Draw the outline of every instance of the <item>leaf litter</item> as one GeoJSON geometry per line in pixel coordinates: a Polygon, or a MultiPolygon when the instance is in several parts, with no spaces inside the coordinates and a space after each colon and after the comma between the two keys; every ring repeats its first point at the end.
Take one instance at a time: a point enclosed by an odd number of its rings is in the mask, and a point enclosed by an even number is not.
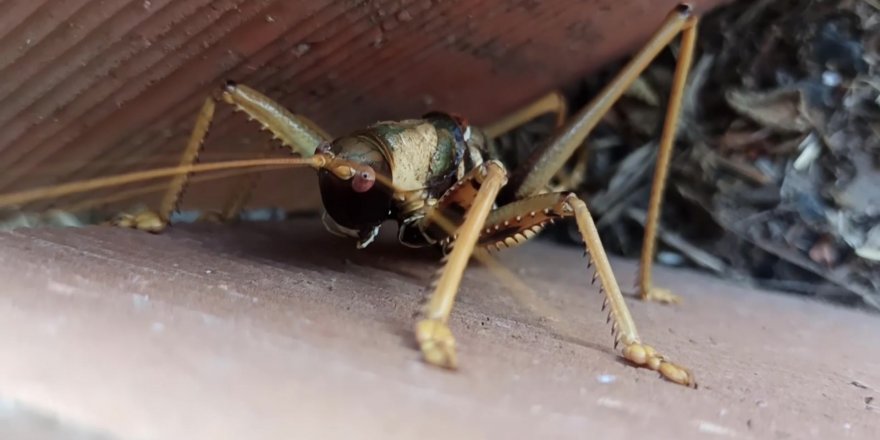
{"type": "MultiPolygon", "coordinates": [[[[662,259],[697,267],[727,278],[822,299],[880,310],[880,2],[864,0],[737,1],[712,12],[701,21],[697,52],[685,95],[669,183],[664,200],[659,237],[660,252],[681,254],[684,259],[662,259]]],[[[677,43],[661,54],[588,138],[583,155],[576,154],[558,178],[561,185],[572,175],[582,176],[577,188],[590,204],[608,251],[636,258],[640,252],[644,223],[659,136],[677,54],[677,43]]],[[[499,140],[499,150],[507,152],[511,161],[520,160],[550,134],[552,118],[541,118],[499,140]]],[[[567,90],[571,109],[582,106],[623,66],[623,59],[567,90]]],[[[577,236],[569,226],[559,226],[556,235],[567,240],[577,236]]]]}

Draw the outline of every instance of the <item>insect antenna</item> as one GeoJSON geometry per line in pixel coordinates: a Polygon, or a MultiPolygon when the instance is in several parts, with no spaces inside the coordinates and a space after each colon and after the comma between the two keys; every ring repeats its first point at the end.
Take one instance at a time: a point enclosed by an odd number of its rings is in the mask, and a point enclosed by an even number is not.
{"type": "MultiPolygon", "coordinates": [[[[117,192],[104,197],[97,198],[93,197],[85,200],[57,207],[57,209],[67,212],[79,212],[116,202],[132,199],[143,195],[165,191],[168,187],[168,183],[158,183],[117,192]]],[[[203,174],[194,176],[188,180],[188,184],[194,184],[224,179],[250,173],[280,169],[280,167],[271,167],[261,168],[257,167],[255,168],[237,169],[203,174]]]]}
{"type": "Polygon", "coordinates": [[[0,195],[0,208],[20,205],[36,201],[60,197],[72,194],[107,188],[143,181],[183,174],[239,169],[264,168],[264,169],[287,168],[305,166],[320,167],[327,159],[322,156],[316,155],[308,158],[272,158],[225,161],[200,164],[187,165],[133,172],[114,176],[104,177],[27,190],[4,195],[0,195]]]}
{"type": "MultiPolygon", "coordinates": [[[[65,174],[80,172],[86,167],[100,167],[118,170],[136,165],[143,166],[161,166],[172,161],[179,161],[179,153],[170,154],[155,154],[145,157],[132,157],[108,159],[95,158],[80,160],[65,160],[64,163],[45,164],[29,168],[28,175],[54,177],[65,174]]],[[[240,160],[253,158],[253,155],[239,152],[212,152],[210,157],[214,160],[240,160]]]]}

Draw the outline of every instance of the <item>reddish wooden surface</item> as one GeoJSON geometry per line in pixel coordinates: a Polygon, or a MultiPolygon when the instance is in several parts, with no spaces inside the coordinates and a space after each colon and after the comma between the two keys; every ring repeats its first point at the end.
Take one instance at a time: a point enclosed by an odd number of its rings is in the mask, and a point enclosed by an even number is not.
{"type": "MultiPolygon", "coordinates": [[[[204,94],[228,77],[252,85],[298,112],[306,113],[334,134],[379,119],[418,115],[429,109],[453,109],[480,124],[555,87],[565,85],[611,59],[632,50],[644,41],[677,0],[566,1],[462,0],[329,1],[325,0],[142,0],[35,0],[3,2],[0,30],[0,192],[138,168],[173,162],[204,94]]],[[[252,151],[240,146],[254,143],[252,127],[221,114],[208,149],[246,154],[252,151]]],[[[703,0],[695,2],[701,10],[725,0],[703,0]]]]}
{"type": "MultiPolygon", "coordinates": [[[[497,256],[531,291],[516,295],[493,271],[475,263],[467,270],[450,322],[457,344],[460,368],[455,374],[426,366],[420,359],[412,334],[413,318],[437,263],[436,255],[400,247],[392,229],[366,251],[325,232],[319,220],[237,226],[181,225],[160,236],[115,228],[28,229],[0,235],[0,439],[44,439],[21,413],[46,414],[61,439],[92,439],[72,432],[98,432],[115,439],[658,439],[878,439],[880,390],[880,320],[875,316],[786,295],[774,295],[691,272],[658,267],[654,281],[683,295],[686,301],[676,308],[627,300],[643,339],[693,370],[702,385],[697,391],[662,381],[655,372],[629,367],[615,354],[598,287],[591,286],[581,249],[536,241],[497,256]]],[[[635,262],[612,261],[621,286],[632,286],[635,262]]]]}

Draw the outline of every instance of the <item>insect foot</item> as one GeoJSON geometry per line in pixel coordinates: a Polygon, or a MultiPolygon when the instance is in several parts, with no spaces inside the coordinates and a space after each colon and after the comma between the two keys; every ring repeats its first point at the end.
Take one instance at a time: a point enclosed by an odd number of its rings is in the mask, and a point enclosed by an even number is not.
{"type": "Polygon", "coordinates": [[[416,324],[416,337],[423,355],[426,362],[439,367],[450,369],[455,369],[457,365],[455,350],[455,341],[450,329],[444,322],[436,319],[423,319],[416,324]]]}
{"type": "Polygon", "coordinates": [[[625,358],[636,365],[645,366],[660,373],[665,378],[673,382],[690,387],[696,388],[697,384],[693,375],[689,370],[685,368],[667,361],[662,355],[658,354],[654,348],[646,344],[638,343],[631,343],[624,348],[623,353],[625,358]]]}
{"type": "Polygon", "coordinates": [[[218,211],[205,211],[199,216],[197,221],[206,223],[215,224],[219,225],[232,223],[234,219],[229,219],[222,213],[218,211]]]}
{"type": "Polygon", "coordinates": [[[147,210],[134,214],[125,213],[121,214],[111,221],[112,225],[117,227],[130,228],[153,233],[158,233],[163,231],[167,224],[156,212],[147,210]]]}
{"type": "Polygon", "coordinates": [[[667,289],[655,287],[649,287],[646,292],[642,292],[640,298],[644,301],[651,301],[658,302],[662,304],[679,304],[682,302],[682,298],[667,289]]]}

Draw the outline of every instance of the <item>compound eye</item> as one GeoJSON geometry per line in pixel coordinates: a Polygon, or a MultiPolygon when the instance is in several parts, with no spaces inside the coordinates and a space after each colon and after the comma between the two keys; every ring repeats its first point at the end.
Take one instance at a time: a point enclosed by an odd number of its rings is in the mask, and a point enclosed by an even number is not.
{"type": "Polygon", "coordinates": [[[361,193],[369,191],[373,186],[375,182],[375,174],[372,168],[368,167],[364,169],[358,170],[352,179],[352,187],[355,192],[361,193]]]}

